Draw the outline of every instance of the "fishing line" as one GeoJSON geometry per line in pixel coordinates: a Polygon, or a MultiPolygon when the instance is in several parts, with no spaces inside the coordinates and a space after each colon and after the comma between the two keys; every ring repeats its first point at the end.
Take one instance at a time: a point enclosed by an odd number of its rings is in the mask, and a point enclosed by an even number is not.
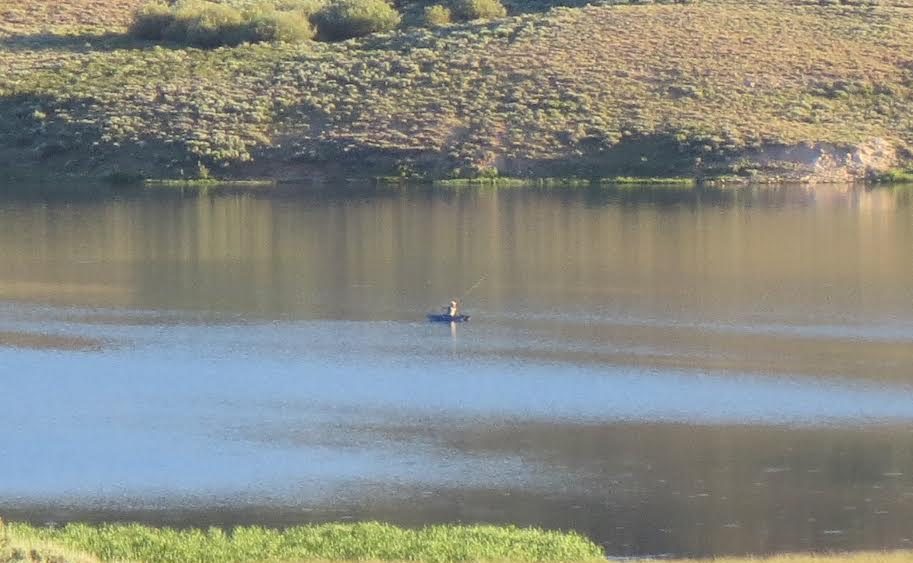
{"type": "Polygon", "coordinates": [[[488,274],[486,274],[476,282],[472,287],[462,294],[458,300],[461,301],[481,284],[488,276],[488,274]]]}

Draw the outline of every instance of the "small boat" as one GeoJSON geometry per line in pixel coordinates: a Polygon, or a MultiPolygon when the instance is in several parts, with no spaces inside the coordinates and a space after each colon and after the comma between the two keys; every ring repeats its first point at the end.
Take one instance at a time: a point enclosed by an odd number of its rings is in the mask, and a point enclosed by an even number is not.
{"type": "Polygon", "coordinates": [[[457,315],[453,316],[446,314],[432,314],[427,315],[428,320],[431,322],[445,322],[449,323],[454,322],[465,322],[469,321],[470,317],[469,315],[457,315]]]}

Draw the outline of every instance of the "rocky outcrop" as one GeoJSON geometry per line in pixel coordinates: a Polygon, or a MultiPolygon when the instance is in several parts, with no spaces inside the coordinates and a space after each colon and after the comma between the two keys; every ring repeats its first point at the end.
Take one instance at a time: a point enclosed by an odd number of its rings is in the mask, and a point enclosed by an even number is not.
{"type": "Polygon", "coordinates": [[[860,181],[876,176],[900,165],[901,161],[900,152],[895,144],[885,139],[876,138],[857,145],[840,145],[829,143],[805,143],[797,145],[774,145],[741,154],[728,160],[729,167],[737,172],[754,171],[766,181],[776,181],[806,183],[842,183],[860,181]]]}

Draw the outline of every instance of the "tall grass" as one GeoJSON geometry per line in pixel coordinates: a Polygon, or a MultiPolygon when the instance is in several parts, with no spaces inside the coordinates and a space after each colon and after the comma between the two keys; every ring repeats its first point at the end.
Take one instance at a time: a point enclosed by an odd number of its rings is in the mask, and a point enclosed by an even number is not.
{"type": "Polygon", "coordinates": [[[142,561],[148,563],[221,563],[255,561],[330,560],[405,560],[439,563],[467,561],[594,561],[602,557],[601,548],[577,534],[510,527],[478,526],[433,526],[414,531],[378,523],[330,524],[289,528],[282,531],[257,527],[239,527],[228,533],[220,529],[198,530],[179,530],[131,525],[107,525],[98,527],[75,524],[56,529],[38,528],[17,524],[7,525],[10,538],[19,541],[45,541],[85,552],[106,561],[119,560],[142,561]]]}
{"type": "MultiPolygon", "coordinates": [[[[437,526],[411,531],[383,524],[330,524],[292,528],[282,531],[255,527],[237,528],[229,534],[218,529],[181,531],[132,525],[111,525],[98,527],[72,524],[59,529],[37,528],[20,524],[4,525],[0,520],[0,563],[35,561],[78,563],[99,563],[103,561],[133,561],[137,563],[195,563],[222,562],[226,563],[317,560],[335,562],[356,560],[369,561],[419,561],[429,563],[453,563],[463,561],[500,561],[514,563],[557,561],[595,563],[605,560],[599,547],[577,535],[511,527],[475,526],[437,526]]],[[[913,563],[913,551],[824,554],[787,554],[764,557],[718,557],[710,559],[663,559],[673,563],[913,563]]]]}

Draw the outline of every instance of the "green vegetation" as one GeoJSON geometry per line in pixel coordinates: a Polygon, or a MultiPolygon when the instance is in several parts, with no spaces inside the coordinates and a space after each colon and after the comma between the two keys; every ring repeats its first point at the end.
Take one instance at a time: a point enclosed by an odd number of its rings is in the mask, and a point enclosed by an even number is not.
{"type": "Polygon", "coordinates": [[[877,183],[902,184],[909,184],[913,183],[913,169],[906,170],[902,169],[891,169],[879,174],[874,177],[874,181],[877,183]]]}
{"type": "Polygon", "coordinates": [[[467,561],[595,561],[603,556],[598,546],[576,534],[509,527],[479,526],[433,526],[414,531],[378,523],[355,524],[330,524],[289,528],[282,531],[256,527],[239,527],[227,532],[220,529],[198,530],[179,530],[131,525],[107,525],[98,527],[75,524],[56,529],[38,528],[17,524],[7,525],[10,542],[40,542],[86,553],[105,561],[126,560],[150,563],[221,563],[255,561],[351,560],[450,562],[467,561]]]}
{"type": "Polygon", "coordinates": [[[314,20],[317,25],[321,39],[333,41],[365,36],[372,33],[393,30],[400,22],[401,16],[392,6],[383,0],[333,0],[314,15],[314,20]]]}
{"type": "Polygon", "coordinates": [[[264,0],[245,2],[224,3],[208,0],[180,0],[172,5],[156,2],[145,5],[137,11],[129,32],[136,38],[146,40],[165,40],[177,44],[208,48],[260,42],[280,42],[293,43],[314,39],[318,27],[320,39],[332,41],[358,37],[395,28],[400,22],[401,17],[394,7],[383,0],[264,0]]]}
{"type": "Polygon", "coordinates": [[[482,20],[505,17],[507,14],[506,8],[501,4],[500,0],[453,0],[452,11],[456,18],[464,21],[477,20],[482,20]]]}
{"type": "Polygon", "coordinates": [[[176,5],[173,22],[163,31],[165,38],[177,42],[181,42],[202,47],[213,47],[221,45],[235,45],[243,42],[244,19],[240,12],[232,7],[205,1],[190,1],[176,5]]]}
{"type": "MultiPolygon", "coordinates": [[[[198,530],[178,530],[131,525],[92,526],[73,524],[58,529],[38,528],[20,524],[4,525],[0,519],[0,563],[48,562],[67,563],[99,563],[103,561],[132,561],[138,563],[171,563],[315,561],[333,562],[350,561],[416,561],[420,562],[501,561],[508,563],[521,563],[533,561],[554,561],[593,563],[604,560],[599,547],[578,535],[510,527],[476,526],[435,526],[417,530],[408,530],[377,523],[355,524],[331,524],[290,528],[282,531],[255,527],[243,527],[227,532],[220,529],[198,530]]],[[[897,551],[815,555],[795,554],[756,558],[727,557],[697,560],[666,560],[672,563],[747,563],[751,561],[767,563],[913,563],[913,552],[897,551]]]]}
{"type": "Polygon", "coordinates": [[[251,13],[248,17],[246,25],[246,41],[276,41],[289,43],[300,42],[314,38],[316,31],[307,16],[301,13],[292,11],[286,12],[270,10],[251,13]]]}
{"type": "Polygon", "coordinates": [[[130,31],[137,38],[147,40],[168,40],[176,43],[207,48],[228,45],[236,45],[246,42],[298,42],[312,39],[316,33],[306,14],[293,10],[279,11],[271,3],[240,10],[231,6],[203,0],[186,0],[171,6],[157,2],[145,5],[137,12],[130,31]]]}
{"type": "Polygon", "coordinates": [[[0,176],[196,179],[198,162],[221,178],[305,178],[315,175],[424,178],[687,177],[703,180],[720,177],[742,181],[843,180],[868,176],[896,182],[905,176],[885,171],[908,168],[913,141],[912,19],[909,6],[888,1],[831,5],[805,0],[707,0],[683,4],[610,2],[582,8],[577,0],[503,1],[512,16],[443,26],[448,8],[453,19],[467,16],[450,3],[399,0],[393,8],[380,0],[220,0],[221,9],[193,0],[145,7],[142,23],[132,17],[144,0],[59,0],[52,11],[44,2],[0,1],[0,176]],[[337,39],[394,27],[403,13],[400,30],[337,43],[306,41],[316,22],[318,38],[337,39]],[[180,48],[184,42],[235,45],[213,49],[180,48]],[[130,25],[138,36],[163,38],[158,46],[130,36],[130,25]],[[170,43],[163,37],[180,29],[185,39],[170,43]],[[178,11],[186,16],[185,24],[175,25],[178,11]],[[575,6],[541,10],[562,2],[575,6]]]}
{"type": "Polygon", "coordinates": [[[424,20],[427,26],[436,27],[452,23],[452,12],[448,7],[441,5],[434,5],[425,7],[424,12],[424,20]]]}

